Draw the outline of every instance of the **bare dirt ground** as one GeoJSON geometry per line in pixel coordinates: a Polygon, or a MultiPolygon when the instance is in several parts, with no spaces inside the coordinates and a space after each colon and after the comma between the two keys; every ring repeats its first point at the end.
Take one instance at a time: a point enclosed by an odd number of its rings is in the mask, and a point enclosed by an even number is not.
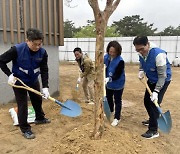
{"type": "Polygon", "coordinates": [[[67,117],[59,114],[60,106],[52,102],[48,101],[43,101],[43,107],[47,117],[51,119],[52,123],[44,125],[37,125],[31,124],[32,129],[36,136],[36,138],[32,140],[27,140],[22,136],[18,127],[12,125],[12,120],[8,111],[12,107],[17,105],[14,103],[10,103],[6,105],[0,105],[0,153],[4,154],[7,153],[30,154],[28,153],[39,154],[41,153],[46,154],[54,153],[55,154],[111,154],[109,153],[118,154],[179,154],[180,152],[180,97],[180,82],[179,78],[180,74],[180,68],[173,68],[173,79],[167,91],[162,104],[163,113],[169,109],[172,117],[173,125],[170,134],[164,134],[160,132],[160,137],[154,139],[148,140],[141,137],[141,134],[147,130],[147,127],[142,125],[140,121],[147,119],[147,114],[143,105],[144,85],[137,79],[138,65],[126,65],[126,84],[123,97],[122,119],[120,123],[117,127],[112,127],[105,119],[105,130],[101,139],[99,140],[95,140],[89,139],[94,128],[94,105],[88,105],[82,102],[83,98],[83,94],[81,86],[75,97],[74,92],[78,75],[77,66],[69,63],[60,63],[60,97],[56,99],[64,101],[67,99],[79,98],[78,102],[82,108],[83,112],[81,116],[74,118],[67,117]]]}

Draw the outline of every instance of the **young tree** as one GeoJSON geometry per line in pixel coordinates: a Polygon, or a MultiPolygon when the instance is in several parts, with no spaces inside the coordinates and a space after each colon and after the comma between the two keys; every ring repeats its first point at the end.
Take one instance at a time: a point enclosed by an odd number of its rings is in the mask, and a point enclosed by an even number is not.
{"type": "MultiPolygon", "coordinates": [[[[121,0],[106,0],[106,4],[104,10],[100,10],[98,0],[88,0],[88,2],[92,9],[94,14],[95,21],[96,39],[95,58],[95,69],[96,73],[95,82],[95,119],[94,130],[92,134],[92,137],[95,139],[100,139],[102,136],[104,129],[104,123],[103,104],[103,92],[104,86],[103,88],[104,77],[104,73],[102,73],[104,68],[104,39],[108,21],[110,17],[119,4],[121,0]]],[[[67,0],[65,1],[69,4],[66,6],[70,6],[70,2],[72,2],[72,0],[67,0]]],[[[90,24],[94,23],[90,21],[90,24]]]]}
{"type": "Polygon", "coordinates": [[[104,40],[107,24],[109,18],[114,11],[116,9],[120,2],[120,0],[106,0],[106,5],[104,10],[102,12],[99,7],[98,0],[88,0],[89,4],[93,10],[95,20],[96,34],[96,39],[95,58],[95,70],[96,74],[95,81],[95,120],[94,130],[92,136],[94,139],[98,139],[101,138],[102,135],[104,130],[104,125],[103,106],[103,88],[104,76],[102,72],[103,72],[104,66],[104,40]]]}

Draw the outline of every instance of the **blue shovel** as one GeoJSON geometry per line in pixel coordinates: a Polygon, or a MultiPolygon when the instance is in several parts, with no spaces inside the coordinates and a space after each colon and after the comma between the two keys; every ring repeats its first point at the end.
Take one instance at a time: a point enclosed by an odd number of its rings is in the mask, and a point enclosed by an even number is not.
{"type": "MultiPolygon", "coordinates": [[[[80,105],[75,102],[71,100],[68,100],[63,103],[49,96],[48,99],[56,103],[62,107],[60,111],[60,114],[62,114],[66,116],[72,117],[76,117],[80,115],[81,115],[82,111],[80,105]]],[[[42,96],[43,98],[43,94],[40,92],[32,88],[31,88],[25,84],[18,78],[16,78],[18,82],[19,81],[22,85],[23,86],[19,85],[11,84],[10,85],[16,88],[20,88],[25,89],[37,94],[38,95],[42,96]]]]}
{"type": "MultiPolygon", "coordinates": [[[[170,132],[172,127],[172,123],[171,116],[169,110],[167,112],[163,113],[156,99],[153,103],[154,103],[158,110],[160,114],[159,118],[157,120],[159,129],[163,132],[165,133],[169,133],[170,132]]],[[[148,82],[144,82],[142,81],[143,79],[141,80],[143,84],[145,84],[146,87],[150,95],[152,95],[152,93],[147,83],[148,82]]]]}

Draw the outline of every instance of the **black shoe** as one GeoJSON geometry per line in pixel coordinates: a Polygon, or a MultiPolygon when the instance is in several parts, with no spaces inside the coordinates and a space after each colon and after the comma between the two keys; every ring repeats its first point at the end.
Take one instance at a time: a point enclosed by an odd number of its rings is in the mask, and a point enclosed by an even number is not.
{"type": "Polygon", "coordinates": [[[25,132],[24,131],[23,136],[27,139],[34,139],[35,137],[35,136],[31,130],[29,130],[25,132]]]}
{"type": "Polygon", "coordinates": [[[149,120],[144,120],[146,121],[142,121],[142,124],[145,126],[149,126],[149,120]]]}
{"type": "Polygon", "coordinates": [[[48,119],[46,118],[45,118],[42,120],[35,120],[34,123],[37,124],[44,124],[52,122],[48,119]]]}
{"type": "Polygon", "coordinates": [[[143,137],[147,139],[150,139],[154,138],[159,137],[159,133],[156,131],[148,130],[147,132],[141,135],[143,137]]]}

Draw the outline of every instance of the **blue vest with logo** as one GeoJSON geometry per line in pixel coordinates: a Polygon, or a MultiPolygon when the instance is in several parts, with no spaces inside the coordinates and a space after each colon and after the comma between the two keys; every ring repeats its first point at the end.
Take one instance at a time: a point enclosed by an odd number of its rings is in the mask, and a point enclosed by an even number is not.
{"type": "MultiPolygon", "coordinates": [[[[158,81],[158,76],[156,64],[155,59],[156,61],[156,56],[160,53],[166,53],[165,51],[159,48],[152,48],[149,52],[148,56],[146,60],[146,61],[140,56],[139,55],[139,60],[141,64],[143,69],[147,76],[150,82],[155,83],[158,81]]],[[[169,62],[167,58],[166,59],[166,64],[167,68],[166,73],[166,77],[165,81],[170,81],[171,79],[171,67],[169,62]]]]}
{"type": "MultiPolygon", "coordinates": [[[[118,56],[114,58],[113,59],[111,62],[110,57],[107,53],[104,57],[104,62],[106,66],[106,77],[111,77],[113,76],[118,65],[120,61],[124,61],[123,60],[121,56],[118,56]]],[[[117,80],[113,80],[112,82],[108,82],[106,86],[107,86],[108,89],[116,90],[120,90],[120,89],[124,88],[125,80],[125,74],[124,69],[122,73],[120,76],[117,80]]]]}
{"type": "Polygon", "coordinates": [[[34,83],[38,80],[38,76],[40,73],[40,64],[43,58],[45,51],[45,49],[41,48],[37,51],[31,54],[30,51],[29,47],[28,47],[27,43],[20,43],[15,45],[17,52],[17,59],[13,61],[12,71],[15,76],[21,79],[24,83],[28,85],[32,85],[34,83]]]}

